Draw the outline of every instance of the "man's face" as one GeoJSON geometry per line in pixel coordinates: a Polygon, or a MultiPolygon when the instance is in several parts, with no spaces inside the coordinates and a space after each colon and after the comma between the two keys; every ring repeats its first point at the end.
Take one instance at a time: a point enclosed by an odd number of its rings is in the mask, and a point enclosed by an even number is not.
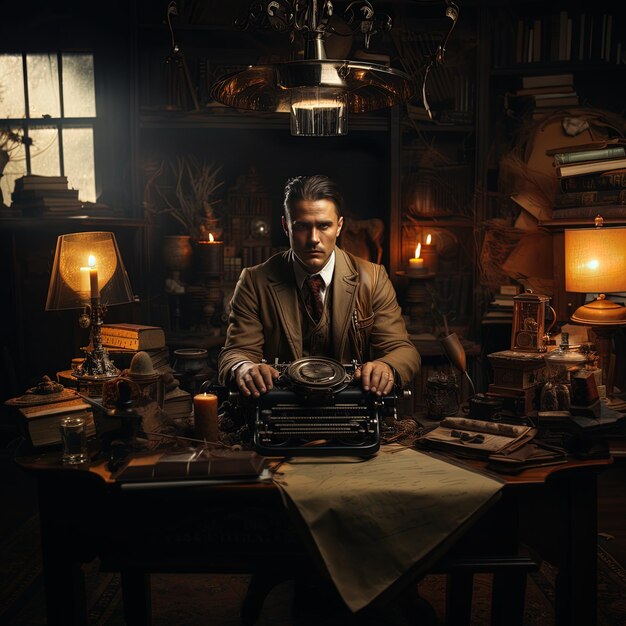
{"type": "Polygon", "coordinates": [[[290,212],[289,218],[283,217],[283,228],[288,236],[292,250],[303,267],[311,274],[319,272],[325,265],[334,249],[343,224],[343,218],[338,216],[336,207],[332,201],[325,199],[319,200],[301,200],[297,202],[290,212]]]}

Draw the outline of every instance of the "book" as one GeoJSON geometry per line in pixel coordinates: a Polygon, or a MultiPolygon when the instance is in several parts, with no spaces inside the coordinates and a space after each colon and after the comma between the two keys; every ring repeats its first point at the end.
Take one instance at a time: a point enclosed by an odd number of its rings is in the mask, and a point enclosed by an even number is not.
{"type": "Polygon", "coordinates": [[[107,346],[137,350],[143,350],[161,348],[165,347],[165,334],[162,328],[154,326],[148,326],[136,324],[121,323],[119,324],[104,324],[102,327],[102,341],[103,345],[107,346]]]}
{"type": "Polygon", "coordinates": [[[497,453],[511,452],[527,443],[536,435],[537,430],[529,426],[516,425],[465,418],[445,417],[436,428],[428,432],[419,439],[420,442],[434,448],[460,453],[465,456],[484,457],[497,453]]]}
{"type": "MultiPolygon", "coordinates": [[[[110,346],[106,348],[110,358],[116,367],[121,370],[129,368],[131,360],[139,350],[135,350],[121,347],[110,346]]],[[[154,369],[162,372],[166,370],[171,372],[169,348],[165,345],[163,348],[147,349],[142,351],[147,353],[150,357],[154,369]]]]}
{"type": "Polygon", "coordinates": [[[531,96],[529,95],[539,96],[543,95],[548,96],[559,96],[560,94],[567,95],[576,93],[572,85],[553,86],[548,86],[541,87],[521,88],[514,93],[518,96],[531,96]]]}
{"type": "Polygon", "coordinates": [[[529,96],[535,99],[535,107],[542,109],[546,108],[570,106],[579,104],[579,97],[575,94],[557,94],[549,97],[547,94],[544,96],[529,96]]]}
{"type": "Polygon", "coordinates": [[[14,191],[21,191],[27,189],[34,189],[59,188],[68,189],[68,180],[66,176],[52,176],[32,175],[33,174],[20,177],[15,180],[14,191]]]}
{"type": "Polygon", "coordinates": [[[604,172],[626,168],[626,158],[617,158],[606,160],[588,161],[577,163],[572,163],[556,167],[556,175],[561,178],[581,175],[599,172],[604,172]]]}
{"type": "Polygon", "coordinates": [[[622,189],[626,189],[626,169],[621,168],[605,172],[566,178],[561,179],[560,183],[561,191],[565,193],[569,192],[622,189]]]}
{"type": "Polygon", "coordinates": [[[271,476],[267,470],[265,458],[252,451],[228,450],[185,450],[187,451],[163,453],[156,462],[147,463],[144,459],[139,458],[132,461],[117,474],[116,481],[123,483],[132,482],[159,481],[172,481],[212,479],[244,479],[253,480],[271,476]]]}
{"type": "Polygon", "coordinates": [[[531,441],[521,447],[511,451],[505,451],[489,455],[487,468],[505,474],[516,474],[528,468],[566,463],[568,461],[566,450],[540,442],[531,441]]]}
{"type": "Polygon", "coordinates": [[[503,295],[512,296],[519,295],[521,292],[521,286],[514,284],[506,284],[500,286],[499,291],[500,295],[505,296],[503,295]]]}
{"type": "Polygon", "coordinates": [[[581,162],[616,158],[626,156],[626,148],[623,146],[615,146],[594,150],[577,151],[558,153],[554,155],[554,161],[556,165],[581,162]]]}
{"type": "Polygon", "coordinates": [[[86,433],[89,438],[96,434],[95,425],[90,405],[84,401],[82,397],[77,395],[69,399],[25,405],[16,405],[17,411],[18,425],[25,438],[29,440],[34,447],[61,444],[61,435],[59,429],[59,422],[65,417],[69,416],[86,418],[86,433]]]}
{"type": "Polygon", "coordinates": [[[524,76],[522,79],[522,84],[524,89],[539,87],[549,87],[565,85],[573,85],[573,74],[569,73],[565,73],[567,74],[535,76],[524,76]]]}
{"type": "Polygon", "coordinates": [[[567,208],[555,208],[552,216],[554,219],[575,218],[586,218],[593,219],[599,214],[605,218],[626,217],[626,205],[591,205],[589,206],[583,206],[567,208]]]}
{"type": "Polygon", "coordinates": [[[613,190],[585,191],[577,192],[570,192],[557,195],[554,200],[554,208],[557,209],[561,208],[608,205],[611,204],[626,204],[626,189],[615,189],[613,190]]]}

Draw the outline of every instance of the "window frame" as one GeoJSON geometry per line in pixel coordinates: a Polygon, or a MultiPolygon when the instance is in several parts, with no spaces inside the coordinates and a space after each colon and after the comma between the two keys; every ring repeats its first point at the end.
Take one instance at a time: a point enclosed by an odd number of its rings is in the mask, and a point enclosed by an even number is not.
{"type": "Polygon", "coordinates": [[[97,198],[99,185],[97,156],[98,152],[97,142],[99,117],[98,112],[98,95],[96,63],[96,55],[94,49],[76,49],[68,50],[58,49],[43,51],[39,50],[1,51],[2,55],[20,55],[22,59],[22,86],[24,93],[24,117],[18,118],[0,118],[0,129],[8,129],[14,132],[18,132],[22,137],[27,175],[32,174],[32,162],[30,134],[30,129],[56,129],[59,165],[59,175],[65,175],[65,158],[63,142],[63,129],[91,129],[94,155],[93,175],[95,192],[97,198]],[[65,106],[63,84],[63,67],[62,56],[68,54],[80,54],[91,55],[94,68],[93,79],[93,87],[95,107],[95,115],[88,117],[64,117],[65,106]],[[58,92],[60,117],[54,117],[36,118],[30,117],[30,109],[27,59],[28,55],[45,55],[56,56],[58,77],[58,92]]]}

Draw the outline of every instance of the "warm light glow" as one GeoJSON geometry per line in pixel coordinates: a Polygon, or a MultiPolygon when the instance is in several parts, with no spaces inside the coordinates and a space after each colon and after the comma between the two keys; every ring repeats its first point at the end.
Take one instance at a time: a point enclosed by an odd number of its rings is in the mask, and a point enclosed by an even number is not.
{"type": "Polygon", "coordinates": [[[215,240],[213,235],[211,234],[213,233],[209,233],[208,238],[209,236],[209,242],[214,242],[215,240]]]}
{"type": "Polygon", "coordinates": [[[294,89],[291,95],[290,112],[290,123],[292,135],[305,136],[327,136],[342,135],[347,132],[347,94],[345,90],[334,87],[305,87],[294,89]]]}
{"type": "Polygon", "coordinates": [[[418,243],[416,248],[415,251],[415,258],[420,258],[421,250],[421,243],[418,243]]]}
{"type": "Polygon", "coordinates": [[[426,245],[431,245],[432,237],[430,233],[427,236],[426,241],[426,245]]]}
{"type": "Polygon", "coordinates": [[[626,291],[626,228],[609,228],[604,226],[599,228],[565,230],[565,285],[566,291],[585,293],[612,293],[626,291]]]}
{"type": "Polygon", "coordinates": [[[46,310],[56,310],[78,308],[89,302],[90,298],[99,294],[102,298],[102,302],[108,306],[132,301],[133,296],[129,281],[121,259],[113,233],[105,232],[83,232],[64,235],[58,237],[46,306],[46,310]]]}

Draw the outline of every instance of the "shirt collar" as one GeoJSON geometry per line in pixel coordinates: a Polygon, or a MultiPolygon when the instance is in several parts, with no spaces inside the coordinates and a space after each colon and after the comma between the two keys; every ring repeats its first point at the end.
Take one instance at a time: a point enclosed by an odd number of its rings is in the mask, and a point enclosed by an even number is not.
{"type": "Polygon", "coordinates": [[[314,275],[320,275],[324,282],[324,289],[330,285],[333,276],[336,259],[335,249],[334,248],[325,266],[319,271],[314,274],[309,274],[292,255],[292,263],[294,271],[297,287],[302,290],[305,279],[309,276],[314,275]]]}

